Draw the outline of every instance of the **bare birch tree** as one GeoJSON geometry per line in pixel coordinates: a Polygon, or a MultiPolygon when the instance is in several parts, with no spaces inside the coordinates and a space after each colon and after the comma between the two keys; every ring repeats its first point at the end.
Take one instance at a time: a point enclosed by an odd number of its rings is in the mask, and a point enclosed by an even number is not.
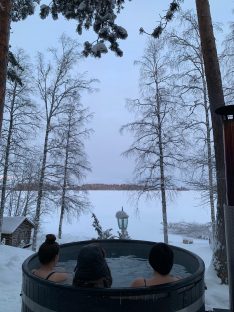
{"type": "Polygon", "coordinates": [[[136,113],[135,120],[121,128],[121,131],[126,130],[134,134],[134,141],[129,149],[123,153],[126,156],[132,156],[136,158],[135,173],[136,182],[144,186],[142,193],[160,193],[161,197],[164,240],[168,244],[167,212],[167,190],[174,189],[174,184],[172,174],[177,161],[181,160],[181,154],[180,149],[182,141],[182,137],[178,128],[176,99],[173,95],[172,82],[172,77],[169,58],[166,52],[165,41],[163,37],[159,39],[149,41],[144,55],[141,60],[136,63],[140,66],[140,87],[141,95],[140,99],[132,100],[128,101],[129,110],[136,113]]]}
{"type": "Polygon", "coordinates": [[[59,122],[59,127],[56,132],[54,139],[56,141],[55,145],[59,147],[52,152],[52,157],[61,190],[59,193],[59,199],[58,203],[60,208],[60,215],[58,233],[58,237],[61,238],[62,234],[62,226],[65,215],[67,215],[68,219],[73,216],[77,217],[88,208],[89,202],[85,191],[74,190],[70,189],[75,185],[80,185],[86,175],[86,172],[90,171],[90,165],[87,159],[87,156],[85,152],[85,141],[89,136],[92,130],[87,128],[87,124],[92,116],[87,109],[82,106],[79,97],[76,96],[69,99],[66,105],[66,111],[60,119],[59,122]]]}
{"type": "Polygon", "coordinates": [[[58,119],[66,110],[66,104],[69,99],[76,96],[79,97],[79,94],[84,90],[90,90],[93,80],[87,80],[84,75],[75,75],[74,72],[77,62],[80,58],[80,54],[78,51],[78,46],[76,42],[69,38],[63,35],[60,40],[60,50],[50,49],[51,57],[52,57],[50,61],[46,62],[42,54],[38,54],[38,64],[37,68],[38,72],[36,82],[39,94],[45,108],[45,132],[43,150],[43,155],[40,172],[36,210],[34,222],[35,224],[32,247],[35,251],[36,247],[37,238],[42,210],[42,201],[45,191],[44,183],[45,185],[46,170],[48,180],[50,166],[48,162],[48,157],[51,152],[56,146],[53,146],[53,134],[58,125],[58,119]]]}
{"type": "Polygon", "coordinates": [[[201,47],[198,23],[195,15],[190,11],[181,13],[181,31],[177,29],[169,33],[169,37],[174,55],[174,65],[178,71],[176,75],[176,88],[181,96],[184,109],[187,111],[184,123],[184,128],[187,132],[187,136],[190,140],[191,147],[191,151],[187,156],[188,160],[187,165],[187,183],[199,190],[205,191],[208,196],[212,226],[212,233],[215,234],[215,205],[216,187],[215,166],[213,142],[213,135],[210,117],[210,107],[207,88],[203,57],[201,47]]]}

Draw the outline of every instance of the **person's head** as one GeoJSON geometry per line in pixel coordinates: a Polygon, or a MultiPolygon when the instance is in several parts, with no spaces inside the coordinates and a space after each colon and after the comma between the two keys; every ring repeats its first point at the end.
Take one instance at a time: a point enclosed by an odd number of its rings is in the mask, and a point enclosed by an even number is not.
{"type": "Polygon", "coordinates": [[[171,271],[173,264],[174,258],[174,254],[172,250],[167,244],[163,243],[156,243],[152,248],[149,254],[149,262],[151,266],[154,270],[155,271],[162,275],[167,275],[171,271]]]}
{"type": "Polygon", "coordinates": [[[40,247],[38,253],[39,260],[41,264],[47,264],[58,259],[59,249],[59,245],[56,241],[56,236],[53,234],[47,234],[46,237],[45,241],[40,247]]]}
{"type": "Polygon", "coordinates": [[[103,278],[107,284],[103,287],[110,287],[112,282],[110,270],[105,259],[105,253],[103,249],[97,244],[90,244],[81,248],[78,255],[77,261],[77,265],[75,271],[75,276],[73,282],[74,285],[79,286],[84,282],[95,281],[99,280],[103,278]]]}

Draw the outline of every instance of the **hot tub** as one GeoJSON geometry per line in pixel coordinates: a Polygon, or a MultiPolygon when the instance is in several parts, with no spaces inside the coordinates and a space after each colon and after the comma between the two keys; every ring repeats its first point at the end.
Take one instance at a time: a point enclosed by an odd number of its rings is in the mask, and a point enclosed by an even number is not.
{"type": "MultiPolygon", "coordinates": [[[[30,272],[39,265],[37,254],[31,256],[25,260],[22,266],[23,273],[22,290],[22,312],[108,312],[168,312],[172,311],[187,312],[200,312],[205,311],[204,300],[204,263],[200,257],[184,249],[172,246],[175,257],[175,263],[184,266],[191,275],[173,283],[149,287],[137,288],[124,287],[120,288],[100,289],[79,289],[71,286],[56,284],[36,277],[30,272]]],[[[60,256],[60,261],[76,260],[79,249],[83,246],[87,244],[96,242],[102,245],[106,252],[106,256],[110,258],[131,255],[144,259],[148,259],[148,254],[154,242],[134,240],[93,240],[65,244],[61,245],[60,256]]]]}

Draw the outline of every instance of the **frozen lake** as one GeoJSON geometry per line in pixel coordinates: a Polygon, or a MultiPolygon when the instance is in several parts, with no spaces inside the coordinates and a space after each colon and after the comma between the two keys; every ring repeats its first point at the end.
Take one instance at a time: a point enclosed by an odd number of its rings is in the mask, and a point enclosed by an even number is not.
{"type": "MultiPolygon", "coordinates": [[[[63,227],[64,238],[69,239],[69,235],[78,236],[82,239],[96,238],[97,236],[92,226],[93,219],[91,217],[91,212],[95,213],[103,229],[112,228],[112,233],[116,235],[118,230],[117,221],[115,215],[123,206],[125,212],[129,215],[128,232],[132,239],[159,241],[163,241],[162,224],[162,218],[160,197],[149,200],[142,197],[138,205],[134,199],[134,191],[90,191],[89,196],[92,206],[91,211],[81,215],[79,219],[73,219],[70,223],[65,220],[63,227]]],[[[177,191],[168,201],[168,222],[192,222],[205,223],[210,221],[210,214],[209,205],[205,206],[201,205],[201,193],[196,191],[177,191]]],[[[42,216],[42,221],[41,233],[57,233],[59,220],[53,211],[50,215],[42,216]]]]}

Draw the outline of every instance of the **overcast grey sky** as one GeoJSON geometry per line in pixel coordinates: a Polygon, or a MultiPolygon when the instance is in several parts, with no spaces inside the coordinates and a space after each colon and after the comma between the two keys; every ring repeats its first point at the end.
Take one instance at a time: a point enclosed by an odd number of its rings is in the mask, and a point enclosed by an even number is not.
{"type": "MultiPolygon", "coordinates": [[[[159,20],[159,16],[164,14],[171,0],[156,1],[154,0],[133,0],[130,2],[126,2],[125,8],[120,15],[118,19],[118,24],[124,27],[128,30],[128,39],[120,41],[120,48],[125,52],[122,58],[117,57],[111,52],[99,59],[89,57],[83,60],[78,69],[81,72],[87,71],[90,77],[99,79],[100,83],[98,84],[99,92],[82,96],[83,105],[89,106],[91,111],[95,114],[91,125],[95,132],[87,143],[87,150],[93,171],[87,176],[87,182],[120,183],[131,182],[134,165],[134,160],[121,157],[121,153],[128,148],[131,143],[131,139],[128,135],[123,136],[118,133],[121,126],[131,120],[132,116],[128,112],[125,107],[125,100],[128,98],[137,98],[138,94],[138,82],[139,76],[137,67],[133,65],[134,61],[138,59],[142,56],[147,37],[138,34],[141,26],[150,33],[159,20]]],[[[58,38],[64,33],[75,39],[82,44],[87,40],[95,39],[95,35],[91,32],[84,32],[81,37],[75,32],[76,24],[74,21],[67,21],[61,18],[57,21],[50,20],[50,18],[41,21],[37,14],[24,21],[12,24],[11,43],[13,50],[17,47],[23,48],[33,59],[38,51],[45,52],[47,48],[52,46],[56,47],[58,38]]],[[[224,32],[217,34],[217,41],[220,43],[225,34],[228,30],[228,25],[233,19],[234,0],[210,0],[211,9],[213,21],[222,23],[224,32]]],[[[183,9],[195,9],[195,0],[184,0],[183,9]]]]}

